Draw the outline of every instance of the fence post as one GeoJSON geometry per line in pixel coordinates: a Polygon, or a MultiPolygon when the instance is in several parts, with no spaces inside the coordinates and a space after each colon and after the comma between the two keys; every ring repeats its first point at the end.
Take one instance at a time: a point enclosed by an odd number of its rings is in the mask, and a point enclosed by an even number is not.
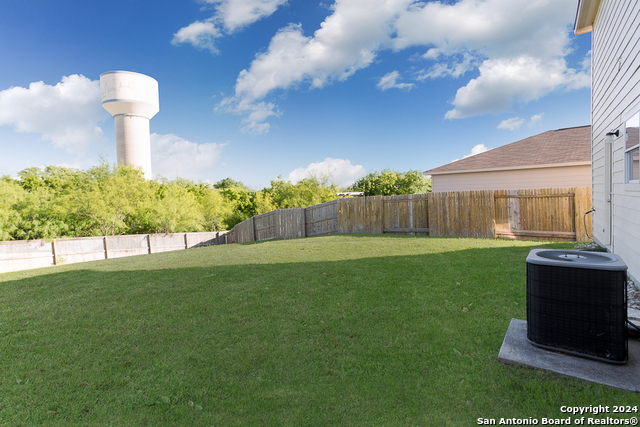
{"type": "Polygon", "coordinates": [[[428,206],[429,226],[429,236],[440,236],[439,217],[438,203],[439,199],[438,193],[432,192],[428,194],[428,206]]]}
{"type": "Polygon", "coordinates": [[[302,215],[302,219],[301,223],[302,227],[302,231],[301,235],[303,238],[307,237],[306,222],[306,209],[304,208],[303,207],[301,211],[302,215]]]}
{"type": "Polygon", "coordinates": [[[379,234],[384,234],[385,218],[385,217],[384,196],[380,196],[380,213],[379,224],[380,222],[379,229],[379,234]]]}
{"type": "Polygon", "coordinates": [[[56,239],[53,239],[52,244],[53,262],[54,265],[57,265],[57,261],[56,246],[56,239]]]}
{"type": "Polygon", "coordinates": [[[495,203],[495,191],[493,190],[489,190],[489,201],[490,205],[489,207],[490,211],[491,229],[491,233],[493,236],[493,238],[496,238],[496,222],[495,218],[496,214],[495,203]]]}
{"type": "MultiPolygon", "coordinates": [[[[409,228],[412,229],[414,228],[413,211],[413,195],[408,195],[408,204],[409,224],[409,228]]],[[[408,235],[415,236],[415,232],[411,231],[408,235]]]]}
{"type": "Polygon", "coordinates": [[[252,216],[251,219],[251,224],[252,234],[251,232],[252,240],[250,241],[256,241],[255,224],[255,216],[252,216]]]}

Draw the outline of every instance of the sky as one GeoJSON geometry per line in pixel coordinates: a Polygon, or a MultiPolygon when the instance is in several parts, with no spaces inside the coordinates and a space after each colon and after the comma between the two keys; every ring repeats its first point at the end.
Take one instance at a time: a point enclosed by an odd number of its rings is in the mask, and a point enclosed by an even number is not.
{"type": "Polygon", "coordinates": [[[423,171],[549,130],[590,124],[590,34],[575,37],[572,31],[578,0],[454,0],[428,1],[400,0],[123,0],[97,1],[75,0],[0,0],[0,175],[16,176],[22,169],[54,165],[87,170],[105,160],[116,163],[115,127],[113,118],[101,106],[99,79],[102,72],[121,70],[138,72],[155,78],[159,82],[160,112],[150,121],[153,174],[169,179],[182,178],[212,183],[228,177],[259,190],[278,177],[295,182],[310,175],[327,176],[338,185],[347,186],[367,173],[386,169],[423,171]]]}

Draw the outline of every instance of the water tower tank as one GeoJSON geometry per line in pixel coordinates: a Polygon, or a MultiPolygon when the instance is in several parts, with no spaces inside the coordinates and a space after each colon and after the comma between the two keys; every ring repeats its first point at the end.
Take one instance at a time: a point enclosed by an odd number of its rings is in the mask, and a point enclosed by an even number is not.
{"type": "Polygon", "coordinates": [[[102,96],[102,106],[115,118],[117,151],[117,163],[142,168],[146,179],[152,179],[151,165],[149,120],[159,111],[159,102],[158,81],[148,76],[134,72],[122,71],[112,71],[101,74],[100,81],[102,96]]]}

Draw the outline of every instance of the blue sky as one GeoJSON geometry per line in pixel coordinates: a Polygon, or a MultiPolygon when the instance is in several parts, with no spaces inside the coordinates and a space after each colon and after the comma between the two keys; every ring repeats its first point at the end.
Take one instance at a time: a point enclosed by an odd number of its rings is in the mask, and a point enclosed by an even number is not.
{"type": "Polygon", "coordinates": [[[0,0],[0,176],[34,166],[57,165],[86,169],[106,158],[113,163],[116,159],[114,122],[100,104],[99,75],[105,71],[124,70],[146,74],[159,81],[160,111],[151,121],[153,173],[172,179],[177,176],[213,182],[229,176],[259,190],[278,176],[295,181],[310,173],[331,173],[336,184],[347,184],[372,170],[427,170],[477,152],[507,144],[547,130],[590,124],[590,35],[575,37],[571,31],[578,0],[469,0],[430,2],[407,0],[186,0],[182,1],[116,0],[93,2],[78,0],[0,0]]]}

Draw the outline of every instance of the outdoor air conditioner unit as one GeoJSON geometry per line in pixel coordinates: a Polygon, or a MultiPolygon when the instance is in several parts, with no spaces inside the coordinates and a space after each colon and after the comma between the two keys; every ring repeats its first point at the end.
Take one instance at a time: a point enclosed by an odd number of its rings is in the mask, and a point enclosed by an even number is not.
{"type": "Polygon", "coordinates": [[[612,363],[626,363],[628,356],[626,320],[627,322],[627,267],[620,257],[614,254],[573,250],[556,250],[532,249],[527,258],[527,338],[532,344],[544,348],[573,354],[612,363]]]}

